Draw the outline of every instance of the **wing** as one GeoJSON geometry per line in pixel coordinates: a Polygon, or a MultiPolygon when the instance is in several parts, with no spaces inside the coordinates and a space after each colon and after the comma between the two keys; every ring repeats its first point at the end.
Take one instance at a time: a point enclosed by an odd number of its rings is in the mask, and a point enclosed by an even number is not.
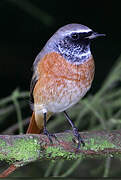
{"type": "Polygon", "coordinates": [[[33,76],[31,80],[30,87],[30,104],[33,105],[34,104],[33,91],[36,84],[38,80],[36,75],[34,73],[33,76]]]}
{"type": "MultiPolygon", "coordinates": [[[[41,62],[42,56],[43,58],[46,53],[46,50],[45,52],[44,47],[40,52],[35,59],[35,60],[33,64],[33,74],[30,85],[30,104],[32,107],[34,103],[33,92],[34,88],[38,80],[36,69],[37,70],[38,61],[39,62],[40,60],[41,62]]],[[[33,107],[32,108],[33,110],[33,107]]]]}
{"type": "MultiPolygon", "coordinates": [[[[38,80],[36,73],[36,71],[37,65],[41,58],[41,52],[40,52],[35,59],[34,63],[33,64],[33,74],[30,85],[30,104],[32,107],[34,103],[33,92],[34,88],[38,80]]],[[[33,107],[32,108],[33,110],[33,107]]]]}

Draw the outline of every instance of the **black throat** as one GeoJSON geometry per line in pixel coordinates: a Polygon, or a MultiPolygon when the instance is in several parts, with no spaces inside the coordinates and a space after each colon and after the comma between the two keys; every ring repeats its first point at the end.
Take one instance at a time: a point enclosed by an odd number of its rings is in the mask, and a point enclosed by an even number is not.
{"type": "Polygon", "coordinates": [[[84,39],[80,38],[77,40],[73,40],[75,39],[70,38],[70,36],[65,37],[63,40],[61,40],[57,43],[55,47],[56,51],[60,53],[63,57],[71,63],[77,64],[77,65],[82,63],[88,59],[91,55],[90,48],[90,41],[88,39],[84,39]]]}

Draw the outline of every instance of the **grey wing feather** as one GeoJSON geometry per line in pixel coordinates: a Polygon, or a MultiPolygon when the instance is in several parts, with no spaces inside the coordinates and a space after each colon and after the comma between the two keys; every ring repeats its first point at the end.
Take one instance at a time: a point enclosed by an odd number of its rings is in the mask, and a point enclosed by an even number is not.
{"type": "Polygon", "coordinates": [[[41,61],[41,60],[44,55],[44,48],[37,56],[35,59],[34,63],[33,64],[33,72],[34,72],[31,80],[30,87],[30,102],[32,106],[34,102],[33,93],[34,88],[38,80],[37,74],[36,71],[38,62],[41,61]]]}
{"type": "Polygon", "coordinates": [[[33,92],[36,82],[37,84],[38,79],[36,74],[36,70],[38,62],[40,61],[41,53],[42,52],[40,52],[35,59],[34,63],[33,64],[33,74],[30,85],[30,103],[33,104],[34,103],[33,92]]]}
{"type": "Polygon", "coordinates": [[[35,86],[38,80],[35,74],[34,74],[31,80],[30,87],[30,103],[33,104],[34,103],[33,92],[35,86]]]}

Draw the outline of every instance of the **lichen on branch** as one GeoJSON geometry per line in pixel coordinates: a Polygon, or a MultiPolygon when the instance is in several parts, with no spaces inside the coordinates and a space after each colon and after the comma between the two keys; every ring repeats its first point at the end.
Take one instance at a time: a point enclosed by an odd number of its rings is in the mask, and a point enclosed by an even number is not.
{"type": "Polygon", "coordinates": [[[46,136],[41,134],[37,135],[32,134],[20,135],[1,135],[0,138],[0,160],[3,161],[9,162],[10,164],[13,163],[19,166],[21,166],[33,161],[39,160],[43,160],[48,159],[46,160],[66,159],[66,160],[89,158],[111,157],[121,157],[121,131],[100,131],[84,132],[80,133],[80,134],[83,139],[85,143],[85,147],[81,146],[80,149],[77,149],[77,144],[74,138],[72,131],[68,131],[68,132],[61,133],[57,133],[57,140],[53,139],[53,144],[51,144],[46,136]]]}

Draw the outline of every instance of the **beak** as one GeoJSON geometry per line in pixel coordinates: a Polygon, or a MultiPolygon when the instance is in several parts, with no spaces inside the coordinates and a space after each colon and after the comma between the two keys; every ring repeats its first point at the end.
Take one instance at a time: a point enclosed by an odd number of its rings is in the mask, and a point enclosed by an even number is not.
{"type": "Polygon", "coordinates": [[[94,38],[106,36],[106,34],[100,34],[96,32],[93,32],[90,36],[86,37],[91,40],[92,39],[96,39],[94,38]]]}

